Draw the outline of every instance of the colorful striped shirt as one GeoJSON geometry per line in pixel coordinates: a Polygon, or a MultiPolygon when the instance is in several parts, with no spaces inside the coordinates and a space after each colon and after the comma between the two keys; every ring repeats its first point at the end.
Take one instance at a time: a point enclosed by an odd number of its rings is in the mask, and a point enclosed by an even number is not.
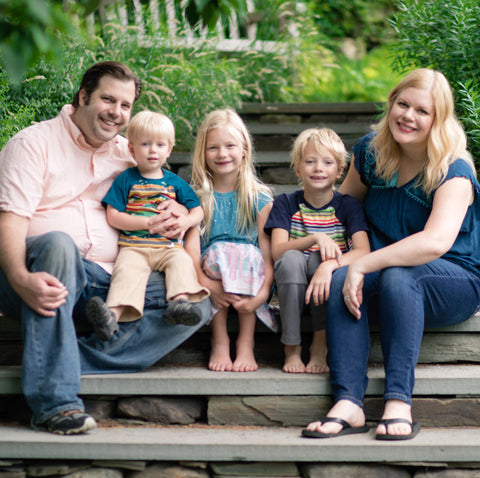
{"type": "MultiPolygon", "coordinates": [[[[103,200],[104,205],[109,204],[118,211],[141,216],[151,216],[158,214],[157,205],[166,200],[173,199],[182,204],[189,210],[200,205],[198,198],[189,184],[171,171],[164,170],[164,177],[160,179],[144,178],[139,172],[137,168],[133,167],[128,169],[117,177],[103,200]]],[[[139,231],[121,231],[118,244],[122,246],[151,247],[182,247],[182,243],[176,240],[172,240],[156,234],[152,235],[146,230],[139,231]]]]}
{"type": "MultiPolygon", "coordinates": [[[[276,197],[268,219],[264,228],[266,233],[271,235],[273,228],[280,228],[288,231],[290,240],[302,238],[320,232],[327,234],[337,243],[343,253],[347,252],[351,247],[351,238],[354,233],[368,230],[367,224],[361,203],[353,197],[335,192],[331,201],[321,208],[315,208],[304,199],[303,190],[299,190],[293,193],[280,195],[276,197]]],[[[307,256],[312,252],[318,250],[318,245],[316,244],[303,252],[307,256]]]]}

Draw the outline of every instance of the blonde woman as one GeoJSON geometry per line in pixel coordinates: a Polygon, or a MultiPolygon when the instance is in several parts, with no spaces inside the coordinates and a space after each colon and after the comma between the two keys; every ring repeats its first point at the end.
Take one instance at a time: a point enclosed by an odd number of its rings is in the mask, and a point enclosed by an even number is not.
{"type": "Polygon", "coordinates": [[[449,84],[440,72],[427,69],[419,69],[409,73],[389,95],[385,116],[374,132],[361,139],[354,148],[354,159],[340,191],[363,201],[371,234],[372,252],[357,259],[347,267],[338,269],[333,276],[327,310],[327,341],[329,352],[330,377],[335,403],[325,419],[311,423],[303,432],[304,436],[320,438],[363,432],[365,425],[363,402],[368,381],[367,372],[369,349],[369,323],[373,320],[379,323],[385,371],[384,412],[376,430],[376,438],[380,440],[403,440],[412,438],[419,432],[420,424],[412,421],[411,402],[414,383],[414,373],[424,328],[446,326],[464,321],[476,311],[480,302],[480,207],[479,195],[480,191],[471,157],[466,150],[466,139],[463,129],[455,117],[453,98],[449,84]]]}
{"type": "Polygon", "coordinates": [[[251,140],[245,124],[232,109],[215,110],[207,116],[199,129],[193,161],[192,182],[205,213],[205,217],[201,233],[201,242],[190,233],[184,245],[194,258],[200,283],[211,291],[211,299],[215,308],[212,323],[212,348],[208,368],[215,371],[232,371],[245,372],[257,370],[258,365],[254,356],[254,331],[257,316],[274,330],[275,325],[267,304],[273,281],[273,268],[270,250],[270,241],[263,229],[272,205],[272,197],[268,188],[257,179],[253,165],[251,140]],[[227,315],[230,306],[237,310],[239,321],[239,332],[236,344],[236,356],[233,361],[230,356],[230,342],[227,330],[227,315]]]}

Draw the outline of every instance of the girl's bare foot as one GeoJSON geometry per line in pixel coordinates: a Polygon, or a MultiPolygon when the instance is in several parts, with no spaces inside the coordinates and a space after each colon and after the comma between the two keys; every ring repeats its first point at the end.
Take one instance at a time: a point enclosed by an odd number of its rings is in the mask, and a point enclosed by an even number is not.
{"type": "Polygon", "coordinates": [[[306,373],[319,374],[326,373],[330,370],[327,364],[327,354],[326,335],[325,330],[320,330],[314,331],[312,343],[310,347],[310,360],[306,367],[306,373]]]}
{"type": "MultiPolygon", "coordinates": [[[[326,415],[330,417],[340,418],[346,421],[351,427],[361,427],[365,425],[365,414],[362,408],[348,400],[339,400],[326,415]]],[[[317,421],[309,424],[306,428],[311,431],[317,431],[323,433],[330,433],[334,434],[340,432],[342,429],[342,425],[338,423],[328,422],[322,425],[321,421],[317,421]]]]}
{"type": "Polygon", "coordinates": [[[208,368],[213,371],[231,371],[233,366],[230,356],[230,341],[227,329],[226,321],[227,319],[227,309],[220,309],[215,315],[212,320],[212,328],[211,351],[208,368]]]}
{"type": "Polygon", "coordinates": [[[216,344],[212,342],[212,347],[209,361],[208,368],[213,371],[232,371],[233,364],[230,355],[230,347],[229,343],[216,343],[216,344]]]}
{"type": "Polygon", "coordinates": [[[283,371],[287,373],[304,373],[306,369],[304,364],[301,359],[301,345],[285,345],[284,349],[285,355],[285,360],[283,368],[283,371]]]}
{"type": "Polygon", "coordinates": [[[235,372],[250,372],[255,371],[259,368],[254,356],[254,337],[256,317],[255,313],[251,312],[249,313],[239,313],[239,332],[236,343],[236,358],[233,364],[232,370],[235,372]]]}
{"type": "MultiPolygon", "coordinates": [[[[405,402],[400,400],[392,399],[386,401],[383,416],[382,414],[382,419],[391,419],[402,418],[412,422],[411,406],[405,402]]],[[[412,431],[412,427],[406,423],[400,423],[393,423],[388,425],[388,434],[393,435],[409,435],[412,431]]],[[[376,431],[376,435],[383,435],[387,433],[384,424],[378,424],[376,431]]]]}

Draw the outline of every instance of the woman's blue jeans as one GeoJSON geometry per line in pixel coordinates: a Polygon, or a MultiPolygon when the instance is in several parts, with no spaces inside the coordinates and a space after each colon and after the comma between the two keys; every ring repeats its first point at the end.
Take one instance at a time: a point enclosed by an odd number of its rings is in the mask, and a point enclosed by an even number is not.
{"type": "Polygon", "coordinates": [[[33,422],[40,423],[65,410],[76,409],[85,410],[79,396],[81,374],[100,373],[135,372],[149,367],[188,338],[209,319],[210,303],[208,298],[199,304],[203,313],[203,320],[197,326],[170,325],[163,322],[162,313],[166,304],[164,276],[157,272],[152,273],[147,286],[144,316],[137,321],[120,324],[120,329],[107,343],[97,339],[95,335],[77,340],[74,320],[85,321],[85,304],[92,296],[99,296],[105,299],[109,287],[110,275],[98,265],[81,257],[76,246],[68,235],[60,232],[52,232],[44,235],[27,238],[27,266],[30,271],[46,271],[58,278],[67,288],[69,292],[65,304],[58,308],[55,317],[45,317],[37,314],[24,304],[10,286],[4,275],[0,271],[0,310],[7,315],[21,319],[24,348],[22,363],[22,386],[27,401],[33,412],[33,422]]]}
{"type": "Polygon", "coordinates": [[[398,399],[410,404],[414,386],[414,371],[418,358],[424,328],[442,327],[459,323],[469,318],[478,309],[480,302],[480,278],[458,265],[441,258],[426,264],[410,267],[394,267],[366,275],[364,280],[362,314],[359,320],[355,319],[346,308],[342,293],[347,267],[340,268],[333,274],[330,297],[327,304],[327,328],[328,360],[330,371],[330,379],[335,401],[346,399],[362,407],[368,380],[367,374],[370,346],[369,323],[378,323],[384,360],[385,378],[384,400],[398,399]]]}

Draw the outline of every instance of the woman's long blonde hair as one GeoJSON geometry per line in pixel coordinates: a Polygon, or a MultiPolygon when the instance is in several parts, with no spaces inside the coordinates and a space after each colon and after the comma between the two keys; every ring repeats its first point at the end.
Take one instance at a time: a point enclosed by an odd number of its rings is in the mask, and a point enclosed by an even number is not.
{"type": "Polygon", "coordinates": [[[398,170],[400,159],[400,151],[397,143],[393,137],[389,127],[389,118],[393,106],[399,95],[407,88],[417,88],[429,91],[432,96],[434,108],[434,118],[427,144],[425,165],[419,179],[419,184],[429,196],[441,183],[446,176],[450,163],[459,157],[469,162],[475,173],[475,168],[471,156],[467,151],[467,141],[463,127],[457,119],[454,110],[454,102],[451,87],[443,74],[435,70],[420,68],[411,72],[389,93],[385,115],[375,128],[378,132],[372,143],[376,153],[377,169],[379,176],[386,181],[390,180],[398,170]]]}
{"type": "Polygon", "coordinates": [[[207,135],[211,130],[219,128],[227,128],[229,133],[233,135],[241,146],[243,153],[243,158],[236,183],[234,188],[237,193],[237,199],[239,210],[237,228],[241,231],[247,231],[257,226],[255,212],[257,207],[259,194],[264,193],[271,197],[271,190],[258,179],[253,163],[253,151],[251,137],[244,123],[240,117],[234,110],[228,108],[211,112],[203,121],[198,131],[192,166],[192,185],[199,198],[205,214],[204,225],[202,232],[207,238],[210,233],[211,222],[215,205],[214,190],[214,178],[206,163],[206,149],[207,135]]]}

